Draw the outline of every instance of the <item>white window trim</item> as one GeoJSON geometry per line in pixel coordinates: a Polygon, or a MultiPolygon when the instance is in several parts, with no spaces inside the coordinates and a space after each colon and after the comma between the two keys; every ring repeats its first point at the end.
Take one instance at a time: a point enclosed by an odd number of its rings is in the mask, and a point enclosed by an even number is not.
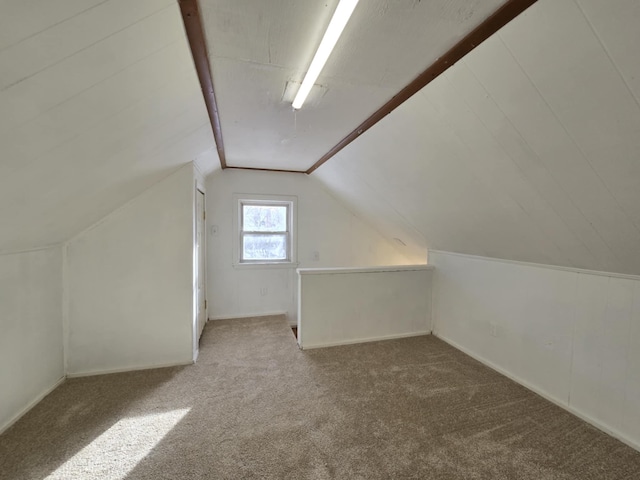
{"type": "Polygon", "coordinates": [[[233,194],[233,260],[232,264],[234,268],[249,269],[254,268],[295,268],[298,266],[297,257],[297,196],[272,195],[250,194],[233,194]],[[252,261],[240,262],[242,234],[241,236],[242,216],[242,210],[241,206],[243,202],[260,204],[261,203],[288,204],[290,213],[289,220],[289,239],[290,257],[288,260],[266,261],[252,261]]]}

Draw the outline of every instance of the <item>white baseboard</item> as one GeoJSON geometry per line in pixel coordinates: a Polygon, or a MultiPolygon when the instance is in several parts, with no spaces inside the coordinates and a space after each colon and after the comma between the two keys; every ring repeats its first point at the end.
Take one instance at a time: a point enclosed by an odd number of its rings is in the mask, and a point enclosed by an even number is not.
{"type": "Polygon", "coordinates": [[[335,342],[321,343],[313,344],[309,345],[301,342],[301,338],[299,338],[299,345],[302,350],[306,350],[329,347],[367,343],[380,341],[397,339],[428,335],[432,332],[428,331],[420,331],[418,332],[414,332],[374,337],[370,337],[357,339],[347,340],[335,342]]]}
{"type": "Polygon", "coordinates": [[[608,426],[579,410],[573,407],[513,374],[503,368],[449,339],[434,332],[433,335],[448,344],[483,364],[549,401],[588,423],[607,434],[619,440],[635,450],[640,451],[640,443],[630,438],[621,432],[608,426]]]}
{"type": "Polygon", "coordinates": [[[274,312],[266,312],[252,313],[232,315],[220,315],[211,317],[208,319],[213,321],[220,320],[239,319],[255,317],[275,316],[282,315],[287,315],[287,311],[278,311],[274,312]]]}
{"type": "Polygon", "coordinates": [[[134,366],[116,369],[100,370],[96,370],[80,372],[68,373],[66,378],[77,378],[91,376],[111,374],[154,369],[175,367],[182,366],[192,365],[195,363],[192,359],[188,361],[183,362],[142,366],[134,366]]]}
{"type": "Polygon", "coordinates": [[[66,379],[65,375],[58,380],[51,386],[46,389],[16,414],[7,422],[4,425],[0,426],[0,435],[10,428],[14,424],[34,407],[41,401],[49,394],[62,384],[66,379]]]}

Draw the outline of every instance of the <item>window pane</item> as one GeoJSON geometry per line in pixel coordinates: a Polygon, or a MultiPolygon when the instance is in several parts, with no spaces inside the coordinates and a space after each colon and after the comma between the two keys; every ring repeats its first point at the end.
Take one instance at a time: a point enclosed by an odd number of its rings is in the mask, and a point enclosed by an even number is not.
{"type": "Polygon", "coordinates": [[[287,232],[287,206],[257,205],[243,205],[243,231],[258,231],[287,232]]]}
{"type": "Polygon", "coordinates": [[[287,260],[287,238],[286,234],[275,234],[271,235],[263,234],[245,234],[243,237],[243,251],[242,260],[287,260]]]}

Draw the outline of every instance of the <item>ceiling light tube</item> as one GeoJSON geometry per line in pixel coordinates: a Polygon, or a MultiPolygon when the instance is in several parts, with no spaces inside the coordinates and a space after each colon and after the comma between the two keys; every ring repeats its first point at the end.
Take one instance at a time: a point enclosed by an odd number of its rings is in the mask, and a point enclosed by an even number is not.
{"type": "Polygon", "coordinates": [[[340,0],[332,18],[300,87],[292,104],[294,109],[300,109],[307,97],[343,31],[359,0],[340,0]]]}

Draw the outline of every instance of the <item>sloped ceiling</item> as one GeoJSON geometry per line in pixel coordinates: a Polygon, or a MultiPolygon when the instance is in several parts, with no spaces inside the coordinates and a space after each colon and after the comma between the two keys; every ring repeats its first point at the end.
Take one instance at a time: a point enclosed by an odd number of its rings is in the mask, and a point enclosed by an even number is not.
{"type": "Polygon", "coordinates": [[[286,90],[288,82],[301,82],[339,0],[315,1],[285,0],[199,0],[200,10],[208,43],[209,57],[219,110],[227,162],[230,166],[306,170],[340,140],[497,9],[505,0],[362,0],[358,5],[303,108],[295,113],[290,106],[298,86],[286,90]]]}
{"type": "Polygon", "coordinates": [[[2,0],[0,4],[0,252],[28,249],[61,242],[95,222],[180,166],[212,150],[214,143],[176,0],[2,0]]]}
{"type": "MultiPolygon", "coordinates": [[[[634,0],[541,0],[311,175],[389,237],[401,239],[414,254],[424,254],[426,248],[640,275],[640,64],[636,59],[640,36],[640,3],[634,0]]],[[[0,252],[33,248],[66,240],[193,158],[212,169],[216,158],[211,131],[176,0],[27,0],[0,2],[0,252]]],[[[305,2],[290,0],[201,0],[229,163],[255,167],[306,169],[334,144],[501,4],[500,0],[467,1],[371,0],[360,4],[306,107],[294,116],[284,96],[286,81],[300,81],[337,1],[305,2]]]]}
{"type": "Polygon", "coordinates": [[[640,3],[636,0],[541,0],[312,174],[361,214],[390,235],[403,238],[410,248],[428,248],[509,259],[640,275],[640,63],[637,56],[640,43],[640,3]]]}

